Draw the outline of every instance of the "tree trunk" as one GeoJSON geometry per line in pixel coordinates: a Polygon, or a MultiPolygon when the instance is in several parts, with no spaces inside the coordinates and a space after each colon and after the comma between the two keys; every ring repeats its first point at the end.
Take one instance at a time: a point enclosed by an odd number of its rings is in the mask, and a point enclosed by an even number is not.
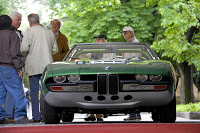
{"type": "Polygon", "coordinates": [[[182,65],[181,67],[182,64],[178,64],[179,72],[180,72],[181,82],[180,92],[180,96],[181,104],[185,104],[185,93],[184,80],[184,73],[182,69],[182,65]]]}
{"type": "MultiPolygon", "coordinates": [[[[191,102],[194,102],[194,98],[193,83],[193,66],[188,66],[188,65],[187,61],[183,62],[185,63],[179,64],[179,68],[181,76],[181,104],[187,104],[191,102]]],[[[187,37],[188,42],[191,43],[192,41],[192,40],[194,33],[198,33],[199,31],[200,30],[196,27],[191,27],[185,34],[187,37]]]]}
{"type": "Polygon", "coordinates": [[[192,69],[193,67],[192,66],[188,66],[188,64],[189,63],[185,62],[181,64],[179,64],[179,65],[181,77],[181,104],[187,104],[191,102],[194,102],[193,85],[193,69],[192,69]]]}

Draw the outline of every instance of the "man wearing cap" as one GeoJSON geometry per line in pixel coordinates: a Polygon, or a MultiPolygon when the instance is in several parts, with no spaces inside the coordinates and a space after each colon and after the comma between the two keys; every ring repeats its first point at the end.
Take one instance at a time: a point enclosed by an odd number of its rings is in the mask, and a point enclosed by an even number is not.
{"type": "Polygon", "coordinates": [[[134,34],[134,32],[133,28],[129,26],[125,26],[123,29],[122,33],[124,38],[127,42],[138,43],[140,42],[136,39],[136,38],[134,34]]]}
{"type": "Polygon", "coordinates": [[[106,42],[107,42],[107,36],[105,34],[101,34],[97,36],[93,38],[95,38],[97,43],[106,42]]]}
{"type": "MultiPolygon", "coordinates": [[[[101,34],[99,35],[94,37],[95,40],[96,38],[96,43],[103,43],[107,42],[107,36],[105,34],[101,34]]],[[[99,59],[103,57],[103,53],[93,53],[91,56],[92,59],[99,59]]]]}
{"type": "MultiPolygon", "coordinates": [[[[136,38],[134,34],[134,29],[133,28],[129,26],[125,26],[123,29],[122,33],[125,40],[130,43],[139,43],[139,42],[136,38]]],[[[128,118],[123,119],[126,121],[133,120],[141,120],[141,116],[139,112],[135,113],[130,113],[128,118]]]]}
{"type": "MultiPolygon", "coordinates": [[[[83,120],[88,121],[95,121],[97,118],[97,121],[103,121],[103,114],[88,114],[87,116],[88,117],[83,120]],[[94,116],[96,115],[96,117],[94,116]]],[[[96,38],[96,43],[100,43],[107,42],[107,36],[103,34],[101,34],[99,35],[94,37],[95,40],[96,38]]],[[[103,53],[97,53],[99,54],[95,53],[91,55],[91,58],[96,59],[102,58],[103,57],[103,53]]]]}

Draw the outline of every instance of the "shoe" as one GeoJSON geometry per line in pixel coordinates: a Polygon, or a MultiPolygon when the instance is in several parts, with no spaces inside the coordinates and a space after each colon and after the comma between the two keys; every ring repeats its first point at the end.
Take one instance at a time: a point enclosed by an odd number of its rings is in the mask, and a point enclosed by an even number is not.
{"type": "Polygon", "coordinates": [[[5,124],[9,124],[14,123],[14,122],[13,118],[7,118],[9,119],[5,119],[5,124]]]}
{"type": "Polygon", "coordinates": [[[123,119],[126,121],[140,120],[141,120],[141,116],[140,113],[131,113],[128,118],[123,119]]]}
{"type": "Polygon", "coordinates": [[[5,121],[7,120],[3,119],[1,121],[0,119],[0,124],[6,124],[5,121]]]}
{"type": "Polygon", "coordinates": [[[86,121],[95,121],[97,119],[95,118],[88,117],[83,119],[86,121]]]}
{"type": "Polygon", "coordinates": [[[14,121],[14,124],[20,124],[33,123],[33,120],[30,120],[26,117],[23,118],[19,120],[14,121]]]}
{"type": "Polygon", "coordinates": [[[40,120],[33,120],[33,123],[40,123],[42,121],[40,120]]]}
{"type": "Polygon", "coordinates": [[[141,120],[141,115],[139,114],[136,115],[136,120],[141,120]]]}
{"type": "Polygon", "coordinates": [[[135,115],[137,116],[132,116],[124,119],[124,121],[128,121],[141,120],[141,116],[139,115],[135,115]]]}
{"type": "Polygon", "coordinates": [[[132,121],[136,120],[136,117],[127,117],[129,118],[125,118],[124,121],[132,121]]]}
{"type": "Polygon", "coordinates": [[[103,119],[101,118],[97,118],[97,121],[103,121],[103,119]]]}
{"type": "Polygon", "coordinates": [[[0,120],[0,124],[9,124],[14,123],[14,120],[11,118],[6,119],[0,120]]]}
{"type": "Polygon", "coordinates": [[[103,114],[104,118],[107,118],[109,114],[103,114]]]}

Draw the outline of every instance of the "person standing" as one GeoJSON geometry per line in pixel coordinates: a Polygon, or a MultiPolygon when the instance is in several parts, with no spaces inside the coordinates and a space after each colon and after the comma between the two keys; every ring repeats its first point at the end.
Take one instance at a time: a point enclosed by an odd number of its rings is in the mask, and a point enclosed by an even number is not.
{"type": "MultiPolygon", "coordinates": [[[[103,119],[104,115],[102,114],[89,114],[86,116],[88,117],[83,119],[86,121],[95,121],[97,118],[97,121],[103,121],[103,119]]],[[[99,35],[93,38],[97,39],[96,40],[96,43],[102,43],[107,42],[107,36],[105,34],[101,34],[99,35]]],[[[96,53],[92,55],[92,58],[97,59],[103,56],[104,55],[100,53],[96,54],[96,53]]]]}
{"type": "MultiPolygon", "coordinates": [[[[139,42],[136,38],[134,33],[134,29],[133,28],[129,26],[125,26],[123,29],[122,33],[125,40],[130,43],[139,43],[139,42]]],[[[141,116],[139,112],[135,112],[137,113],[131,113],[130,112],[129,117],[124,119],[125,121],[134,120],[141,120],[141,116]]]]}
{"type": "Polygon", "coordinates": [[[29,76],[30,89],[30,93],[32,105],[32,112],[33,122],[40,122],[41,118],[39,110],[39,102],[38,98],[39,88],[39,81],[42,74],[44,70],[47,65],[53,62],[52,55],[56,53],[57,53],[58,50],[56,41],[55,37],[51,31],[47,29],[42,25],[40,23],[38,14],[29,14],[28,17],[30,28],[25,31],[21,46],[21,54],[26,58],[25,63],[25,73],[26,71],[28,78],[29,76]]]}
{"type": "Polygon", "coordinates": [[[123,29],[122,33],[124,38],[127,42],[135,43],[139,43],[140,42],[136,39],[135,35],[134,30],[133,28],[129,26],[125,26],[123,29]]]}
{"type": "MultiPolygon", "coordinates": [[[[6,112],[6,113],[5,117],[8,123],[12,123],[14,122],[13,118],[14,120],[14,102],[10,94],[7,92],[5,101],[3,107],[6,112]]],[[[16,32],[19,38],[21,44],[22,38],[23,37],[21,31],[17,29],[20,27],[22,19],[22,15],[18,12],[17,11],[13,11],[10,13],[10,17],[12,20],[11,28],[10,29],[15,32],[16,32]]]]}
{"type": "Polygon", "coordinates": [[[25,97],[22,84],[22,79],[23,73],[22,68],[24,64],[24,63],[20,54],[20,43],[19,38],[16,33],[10,30],[11,25],[12,21],[10,17],[6,15],[1,15],[0,18],[0,48],[1,46],[0,53],[0,104],[0,121],[1,125],[6,123],[5,115],[5,111],[2,106],[4,103],[7,91],[10,94],[13,100],[15,108],[14,113],[14,123],[19,124],[32,122],[27,119],[27,114],[26,110],[27,100],[25,97]]]}
{"type": "Polygon", "coordinates": [[[53,59],[54,63],[56,61],[62,61],[65,56],[69,50],[70,49],[68,40],[66,36],[59,31],[61,26],[61,22],[57,19],[53,19],[50,23],[50,27],[52,31],[55,36],[57,43],[58,48],[58,52],[57,53],[53,55],[53,59]]]}
{"type": "Polygon", "coordinates": [[[21,44],[23,36],[21,31],[17,29],[21,26],[22,18],[22,14],[16,11],[12,11],[10,14],[10,17],[12,20],[11,30],[16,32],[19,38],[21,44]]]}

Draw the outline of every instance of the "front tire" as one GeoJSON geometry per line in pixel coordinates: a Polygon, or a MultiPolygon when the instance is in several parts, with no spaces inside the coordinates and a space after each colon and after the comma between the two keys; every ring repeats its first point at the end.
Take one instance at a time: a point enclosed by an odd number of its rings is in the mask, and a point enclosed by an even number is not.
{"type": "Polygon", "coordinates": [[[155,122],[168,123],[174,123],[176,120],[176,97],[174,97],[174,99],[167,105],[160,107],[157,108],[156,111],[152,112],[152,118],[155,122]]]}
{"type": "Polygon", "coordinates": [[[42,119],[45,124],[59,124],[60,122],[60,118],[61,118],[60,116],[59,109],[51,106],[44,100],[45,99],[41,97],[40,100],[42,119]]]}

